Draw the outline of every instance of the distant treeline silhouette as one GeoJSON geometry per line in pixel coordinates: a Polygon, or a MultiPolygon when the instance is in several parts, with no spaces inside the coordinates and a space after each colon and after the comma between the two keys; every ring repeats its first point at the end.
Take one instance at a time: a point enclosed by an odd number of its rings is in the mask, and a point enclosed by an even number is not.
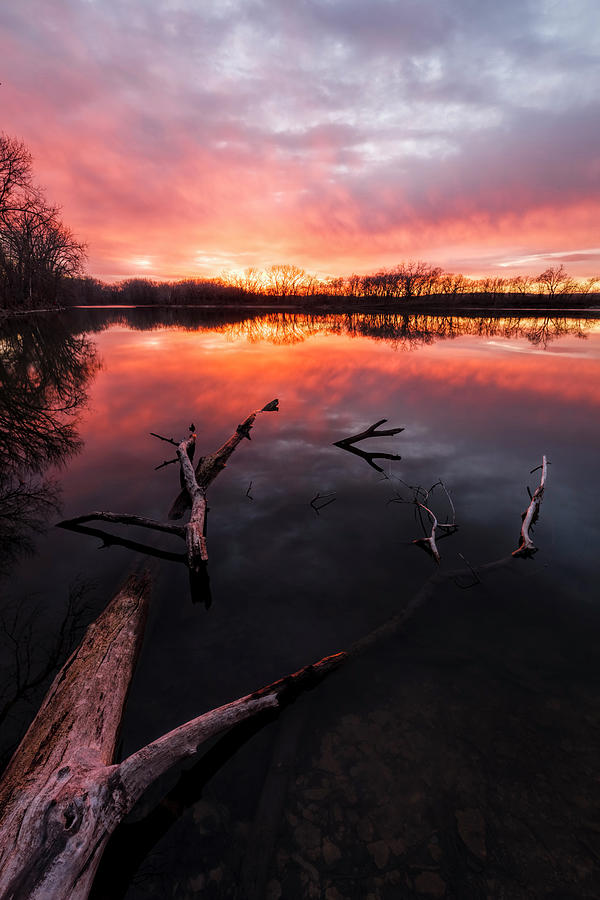
{"type": "Polygon", "coordinates": [[[598,300],[595,289],[600,277],[580,281],[569,275],[563,266],[552,267],[535,276],[489,277],[476,280],[459,274],[445,272],[440,268],[421,261],[410,261],[371,274],[319,279],[294,265],[276,265],[264,270],[248,269],[242,274],[228,273],[212,279],[187,279],[171,282],[134,277],[111,285],[90,277],[70,279],[68,302],[73,305],[147,305],[170,306],[238,304],[258,305],[273,304],[312,306],[325,305],[343,307],[412,305],[417,306],[439,305],[457,307],[475,306],[494,307],[543,307],[588,306],[598,300]]]}

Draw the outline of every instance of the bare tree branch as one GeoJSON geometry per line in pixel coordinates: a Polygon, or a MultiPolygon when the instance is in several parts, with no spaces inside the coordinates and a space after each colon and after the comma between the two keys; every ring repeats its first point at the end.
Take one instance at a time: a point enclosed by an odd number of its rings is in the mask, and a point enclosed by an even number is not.
{"type": "Polygon", "coordinates": [[[354,446],[358,441],[373,437],[393,436],[403,431],[404,427],[377,430],[379,426],[387,422],[387,419],[381,419],[363,431],[355,435],[344,438],[334,442],[334,446],[337,446],[362,458],[373,468],[380,473],[384,470],[372,460],[379,459],[400,460],[402,456],[383,452],[370,452],[354,446]]]}
{"type": "Polygon", "coordinates": [[[436,531],[443,528],[444,532],[440,539],[455,533],[458,529],[454,504],[444,483],[440,480],[428,490],[419,486],[415,487],[407,485],[413,492],[413,498],[407,499],[398,495],[390,502],[411,503],[416,507],[425,535],[421,538],[415,539],[412,543],[425,549],[433,558],[438,565],[442,562],[437,545],[437,538],[436,531]],[[434,490],[438,485],[444,491],[452,513],[452,522],[440,523],[436,515],[426,502],[434,490]],[[431,521],[431,529],[429,534],[422,517],[423,512],[427,514],[431,521]]]}
{"type": "MultiPolygon", "coordinates": [[[[181,560],[180,555],[157,550],[146,545],[110,535],[102,531],[84,527],[84,523],[96,520],[141,527],[178,536],[185,539],[187,550],[187,564],[190,570],[192,591],[192,596],[208,596],[206,589],[207,580],[195,578],[206,565],[208,558],[206,538],[206,522],[208,507],[206,494],[208,487],[221,471],[236,448],[244,438],[250,439],[250,432],[258,412],[278,411],[278,400],[274,399],[259,410],[254,411],[239,425],[229,439],[214,453],[199,460],[195,470],[192,464],[197,439],[194,423],[190,425],[191,435],[177,444],[177,459],[180,464],[181,479],[184,486],[171,511],[170,518],[179,518],[187,508],[191,507],[190,519],[185,526],[159,522],[139,515],[97,511],[57,523],[59,527],[101,537],[105,546],[118,544],[159,558],[181,560]],[[178,514],[173,515],[174,508],[178,514]]],[[[169,443],[175,443],[173,439],[150,432],[154,436],[169,443]]],[[[165,462],[159,468],[169,463],[165,462]]]]}
{"type": "MultiPolygon", "coordinates": [[[[195,471],[196,482],[205,490],[222,470],[240,442],[245,438],[250,439],[250,431],[258,414],[262,412],[278,411],[278,400],[275,399],[262,408],[253,412],[239,425],[230,437],[215,453],[199,459],[195,471]]],[[[190,506],[191,502],[188,491],[183,489],[174,502],[168,514],[168,519],[179,519],[190,506]]]]}
{"type": "Polygon", "coordinates": [[[537,520],[546,482],[548,461],[545,455],[542,458],[542,464],[531,471],[532,473],[541,468],[541,477],[540,482],[532,497],[529,491],[531,501],[527,509],[522,516],[521,539],[519,547],[513,552],[512,556],[532,556],[537,550],[533,542],[530,534],[530,530],[537,520]]]}
{"type": "Polygon", "coordinates": [[[57,523],[56,527],[71,529],[75,526],[83,524],[89,521],[105,521],[118,524],[132,525],[162,532],[171,533],[180,537],[185,537],[185,527],[175,525],[168,523],[162,523],[145,517],[129,514],[125,514],[97,511],[57,523]]]}

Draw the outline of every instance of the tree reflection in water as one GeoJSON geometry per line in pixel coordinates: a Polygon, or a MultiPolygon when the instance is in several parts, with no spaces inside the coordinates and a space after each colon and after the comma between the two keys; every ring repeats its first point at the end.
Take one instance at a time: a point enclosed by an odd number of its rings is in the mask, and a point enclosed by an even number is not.
{"type": "MultiPolygon", "coordinates": [[[[4,320],[0,325],[0,577],[6,580],[16,560],[34,550],[34,537],[46,528],[49,518],[59,508],[60,492],[58,482],[47,474],[50,468],[63,466],[82,446],[77,430],[78,417],[87,402],[87,387],[99,367],[93,343],[86,336],[74,335],[63,318],[36,316],[4,320]]],[[[33,597],[10,597],[6,590],[0,610],[0,643],[3,661],[0,697],[0,724],[3,728],[17,705],[23,701],[33,701],[71,649],[80,631],[88,588],[80,581],[71,586],[58,631],[46,634],[33,597]]],[[[0,751],[0,769],[7,760],[16,735],[7,735],[4,731],[0,751]]]]}
{"type": "Polygon", "coordinates": [[[0,328],[0,543],[0,573],[6,574],[11,564],[20,554],[31,550],[31,536],[41,529],[58,502],[57,484],[45,475],[50,466],[61,466],[82,447],[77,431],[77,418],[87,400],[86,389],[98,366],[94,345],[86,337],[73,334],[62,319],[34,317],[26,319],[7,319],[0,328]]]}
{"type": "Polygon", "coordinates": [[[81,331],[98,332],[117,325],[143,331],[170,328],[192,331],[213,331],[233,340],[245,340],[252,343],[265,342],[281,345],[295,345],[317,335],[342,335],[350,337],[367,337],[388,342],[398,349],[411,349],[444,340],[468,336],[528,340],[531,344],[544,348],[561,337],[572,336],[584,339],[596,322],[596,318],[547,315],[542,316],[454,314],[441,312],[436,314],[391,312],[330,312],[250,311],[245,309],[141,308],[126,309],[80,309],[72,311],[73,321],[81,331]]]}

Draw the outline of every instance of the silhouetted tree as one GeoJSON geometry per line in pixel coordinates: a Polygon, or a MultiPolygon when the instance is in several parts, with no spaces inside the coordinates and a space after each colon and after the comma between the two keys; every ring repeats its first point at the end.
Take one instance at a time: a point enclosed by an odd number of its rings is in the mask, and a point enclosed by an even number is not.
{"type": "Polygon", "coordinates": [[[0,133],[0,301],[6,306],[28,307],[57,302],[64,280],[80,272],[85,254],[85,247],[60,220],[58,208],[47,203],[40,189],[34,186],[32,179],[31,156],[23,143],[0,133]]]}
{"type": "Polygon", "coordinates": [[[271,265],[265,272],[265,280],[266,290],[270,293],[276,296],[291,296],[304,294],[307,278],[307,273],[302,269],[294,265],[286,264],[271,265]]]}
{"type": "Polygon", "coordinates": [[[538,284],[540,288],[540,292],[545,293],[551,296],[571,294],[575,289],[576,285],[574,281],[568,274],[562,264],[558,267],[550,267],[540,274],[537,279],[538,284]]]}

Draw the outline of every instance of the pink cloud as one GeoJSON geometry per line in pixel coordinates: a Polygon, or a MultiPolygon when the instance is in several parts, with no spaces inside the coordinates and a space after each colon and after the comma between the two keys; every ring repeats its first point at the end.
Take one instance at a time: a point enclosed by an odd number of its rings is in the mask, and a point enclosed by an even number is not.
{"type": "MultiPolygon", "coordinates": [[[[498,100],[511,84],[486,63],[474,93],[469,57],[462,76],[454,43],[487,39],[489,60],[494,60],[494,39],[467,19],[458,0],[436,40],[420,33],[420,20],[409,11],[377,3],[369,17],[369,28],[357,29],[365,14],[356,4],[326,12],[314,3],[267,21],[258,8],[227,17],[218,6],[172,10],[154,3],[126,13],[116,3],[84,4],[58,0],[49,6],[35,2],[27,13],[4,9],[0,54],[5,64],[1,92],[4,129],[24,139],[34,153],[36,173],[52,201],[62,204],[66,221],[89,246],[89,271],[98,276],[216,274],[222,268],[288,261],[325,273],[363,271],[417,257],[470,273],[492,268],[505,258],[592,248],[599,213],[597,136],[598,102],[583,95],[568,107],[543,105],[528,108],[498,100]],[[390,70],[391,48],[385,36],[402,27],[408,53],[390,70]],[[340,54],[321,52],[336,39],[340,54]]],[[[546,75],[546,48],[531,19],[526,21],[533,75],[546,75]]],[[[579,64],[562,49],[554,64],[566,84],[585,70],[585,55],[579,64]]],[[[574,274],[593,274],[586,253],[569,263],[574,274]]],[[[508,24],[494,23],[511,42],[518,38],[508,24]]]]}

